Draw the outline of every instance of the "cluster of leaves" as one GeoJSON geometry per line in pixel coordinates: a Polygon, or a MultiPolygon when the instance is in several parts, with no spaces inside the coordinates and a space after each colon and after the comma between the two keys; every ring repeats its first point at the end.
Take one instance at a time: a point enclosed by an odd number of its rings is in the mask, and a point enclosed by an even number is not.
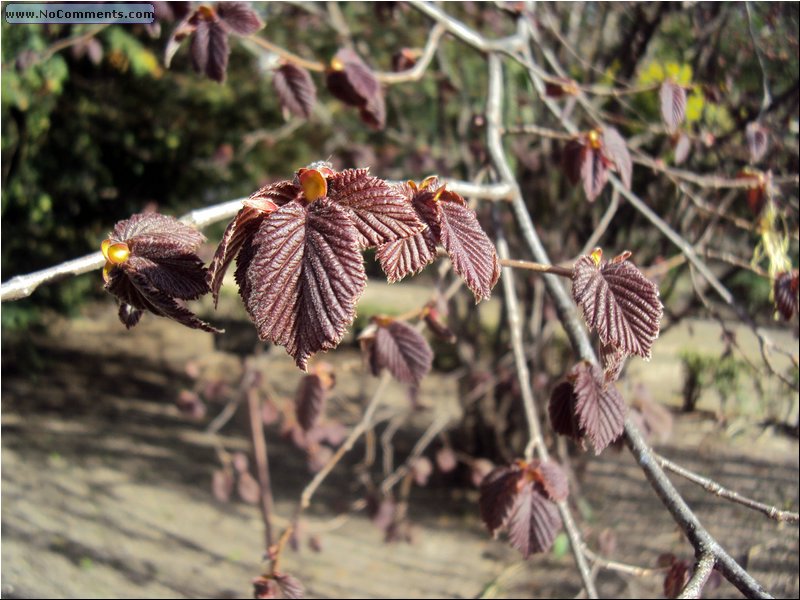
{"type": "Polygon", "coordinates": [[[657,286],[649,280],[628,260],[630,253],[626,252],[608,261],[602,261],[602,252],[598,247],[590,255],[579,258],[573,267],[572,290],[573,299],[582,310],[584,318],[589,328],[596,331],[602,347],[603,369],[585,361],[577,364],[568,372],[566,380],[553,389],[549,404],[550,419],[555,432],[583,441],[587,437],[598,454],[622,433],[626,411],[625,403],[614,385],[628,355],[637,355],[649,361],[653,343],[658,336],[663,311],[657,286]]]}
{"type": "Polygon", "coordinates": [[[600,129],[594,129],[568,142],[562,154],[562,165],[566,175],[573,185],[581,181],[587,198],[591,203],[598,197],[607,182],[609,169],[617,172],[625,186],[630,189],[632,174],[632,160],[625,140],[613,126],[600,129]]]}
{"type": "Polygon", "coordinates": [[[238,2],[226,2],[217,4],[215,8],[202,4],[187,14],[174,30],[168,42],[165,54],[165,65],[169,66],[181,43],[186,39],[190,39],[190,48],[193,67],[197,72],[206,74],[210,79],[220,82],[225,80],[230,52],[229,35],[248,36],[263,28],[264,24],[248,3],[238,2]]]}
{"type": "Polygon", "coordinates": [[[506,529],[511,545],[528,558],[532,553],[545,552],[550,548],[561,525],[561,519],[555,502],[566,500],[568,493],[566,476],[558,465],[551,461],[533,460],[529,462],[518,460],[513,465],[494,468],[481,482],[479,503],[482,520],[492,535],[496,535],[500,530],[506,529]]]}

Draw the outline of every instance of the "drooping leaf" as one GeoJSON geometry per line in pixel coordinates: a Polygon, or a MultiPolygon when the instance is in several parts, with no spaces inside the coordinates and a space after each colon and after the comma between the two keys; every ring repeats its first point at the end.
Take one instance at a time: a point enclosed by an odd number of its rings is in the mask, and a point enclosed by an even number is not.
{"type": "Polygon", "coordinates": [[[594,148],[590,145],[587,145],[582,148],[580,159],[580,179],[582,180],[585,193],[589,202],[593,202],[601,193],[608,180],[608,169],[603,156],[600,150],[594,148]]]}
{"type": "Polygon", "coordinates": [[[551,426],[556,433],[570,437],[576,441],[580,439],[583,435],[575,415],[575,408],[576,398],[573,391],[573,386],[571,382],[567,381],[561,383],[553,389],[548,405],[548,410],[551,426]]]}
{"type": "Polygon", "coordinates": [[[603,449],[620,436],[623,431],[626,407],[622,398],[613,383],[606,383],[602,373],[598,367],[584,361],[574,366],[567,377],[572,380],[574,393],[576,397],[575,410],[581,428],[592,443],[596,454],[600,453],[603,449]]]}
{"type": "Polygon", "coordinates": [[[510,466],[501,466],[495,468],[483,478],[480,484],[479,506],[482,520],[491,534],[496,535],[497,531],[503,527],[515,502],[518,492],[518,485],[522,480],[523,472],[517,464],[510,466]]]}
{"type": "Polygon", "coordinates": [[[616,129],[612,127],[604,127],[602,137],[602,150],[606,158],[610,160],[614,165],[617,172],[626,188],[631,189],[632,171],[633,163],[626,143],[624,139],[616,129]]]}
{"type": "Polygon", "coordinates": [[[444,310],[444,315],[442,309],[438,306],[436,301],[430,301],[423,309],[422,316],[427,326],[435,335],[439,339],[446,342],[451,343],[455,342],[456,336],[452,330],[450,330],[445,321],[446,313],[446,304],[442,302],[441,304],[444,310]]]}
{"type": "Polygon", "coordinates": [[[677,598],[682,591],[691,577],[692,567],[691,563],[685,559],[681,559],[673,562],[666,574],[663,584],[663,593],[666,598],[677,598]]]}
{"type": "Polygon", "coordinates": [[[603,344],[612,345],[629,354],[636,354],[648,360],[651,356],[652,344],[658,336],[663,309],[660,300],[657,286],[649,280],[627,259],[627,255],[621,255],[610,261],[601,261],[602,252],[598,249],[590,255],[579,258],[574,265],[572,294],[576,304],[582,308],[585,320],[589,327],[596,330],[603,344]]]}
{"type": "Polygon", "coordinates": [[[562,167],[569,181],[575,186],[581,179],[581,168],[584,145],[581,140],[575,139],[568,142],[564,148],[561,156],[562,167]]]}
{"type": "Polygon", "coordinates": [[[140,213],[133,216],[116,224],[110,236],[114,240],[124,241],[131,247],[131,254],[153,258],[177,256],[196,251],[205,240],[205,236],[194,228],[170,216],[154,213],[140,213]]]}
{"type": "Polygon", "coordinates": [[[204,267],[201,259],[196,254],[186,254],[173,257],[167,257],[156,259],[147,258],[144,252],[142,256],[133,254],[127,262],[128,266],[143,275],[158,289],[170,296],[184,300],[194,300],[207,293],[209,289],[207,281],[207,271],[204,267]]]}
{"type": "Polygon", "coordinates": [[[331,200],[344,207],[352,214],[352,220],[359,232],[359,242],[362,248],[369,248],[411,236],[422,231],[423,227],[412,205],[390,185],[381,179],[369,176],[368,169],[348,169],[327,177],[328,196],[331,200]]]}
{"type": "Polygon", "coordinates": [[[452,260],[454,270],[462,277],[475,296],[477,302],[490,297],[492,289],[500,277],[500,268],[494,246],[481,227],[474,211],[462,204],[463,199],[450,192],[445,192],[440,199],[441,216],[440,227],[442,245],[452,260]],[[452,198],[460,198],[460,202],[452,198]]]}
{"type": "Polygon", "coordinates": [[[224,27],[209,8],[205,11],[201,11],[194,19],[196,23],[194,32],[192,33],[190,49],[193,66],[196,72],[206,74],[210,79],[220,82],[224,81],[226,73],[229,53],[228,34],[224,27]]]}
{"type": "Polygon", "coordinates": [[[768,142],[769,138],[767,129],[758,122],[752,122],[747,125],[745,133],[751,163],[758,163],[764,156],[768,148],[768,142]]]}
{"type": "Polygon", "coordinates": [[[212,492],[214,496],[219,502],[226,503],[229,501],[233,490],[234,482],[233,474],[229,470],[217,469],[213,472],[212,481],[212,492]]]}
{"type": "Polygon", "coordinates": [[[295,398],[295,408],[297,421],[306,432],[313,428],[324,408],[327,397],[327,391],[318,375],[314,374],[310,374],[303,377],[303,378],[298,386],[295,398]]]}
{"type": "Polygon", "coordinates": [[[662,119],[668,132],[671,134],[675,134],[685,118],[687,99],[685,88],[670,80],[665,80],[661,86],[659,94],[662,119]]]}
{"type": "Polygon", "coordinates": [[[281,105],[293,115],[306,119],[310,117],[316,101],[316,88],[310,74],[307,70],[290,63],[286,63],[278,68],[273,75],[273,85],[281,105]]]}
{"type": "Polygon", "coordinates": [[[247,2],[222,2],[218,4],[217,13],[223,24],[230,32],[240,36],[248,36],[263,28],[264,24],[258,15],[247,2]]]}
{"type": "Polygon", "coordinates": [[[778,311],[783,317],[787,321],[791,320],[792,316],[798,313],[798,309],[800,305],[798,301],[799,276],[797,270],[790,272],[785,272],[778,274],[774,282],[773,290],[776,307],[778,311]]]}
{"type": "Polygon", "coordinates": [[[561,526],[561,519],[557,508],[553,502],[546,498],[540,487],[532,484],[527,484],[517,493],[508,521],[509,540],[512,546],[522,553],[525,560],[532,554],[549,550],[561,526]]]}
{"type": "Polygon", "coordinates": [[[413,327],[401,321],[393,320],[387,323],[382,320],[378,320],[378,327],[370,351],[370,364],[374,375],[378,375],[382,369],[386,369],[399,381],[407,384],[418,385],[422,379],[430,370],[433,358],[433,353],[426,339],[413,327]]]}
{"type": "Polygon", "coordinates": [[[344,48],[339,50],[331,62],[330,67],[326,72],[326,81],[328,89],[336,98],[349,105],[359,108],[362,119],[375,129],[382,129],[385,123],[385,102],[380,85],[372,71],[354,51],[348,48],[344,48]]]}
{"type": "Polygon", "coordinates": [[[237,262],[236,277],[244,303],[262,339],[284,346],[300,368],[305,370],[308,358],[317,351],[335,348],[354,317],[356,301],[364,290],[366,277],[358,244],[358,232],[345,209],[322,197],[306,207],[293,202],[285,205],[265,219],[252,239],[240,252],[237,262]]]}
{"type": "Polygon", "coordinates": [[[376,257],[384,271],[390,284],[398,281],[411,274],[415,274],[436,259],[436,244],[430,229],[426,227],[422,232],[380,246],[376,253],[376,257]]]}

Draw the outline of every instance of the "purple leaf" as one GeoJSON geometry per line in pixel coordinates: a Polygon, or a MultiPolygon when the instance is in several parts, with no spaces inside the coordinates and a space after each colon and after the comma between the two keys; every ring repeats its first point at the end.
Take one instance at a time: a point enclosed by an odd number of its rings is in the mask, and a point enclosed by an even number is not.
{"type": "Polygon", "coordinates": [[[353,50],[344,48],[338,51],[326,73],[326,82],[330,93],[346,104],[359,108],[361,117],[367,124],[376,129],[382,129],[385,124],[385,102],[380,85],[372,71],[353,50]]]}
{"type": "Polygon", "coordinates": [[[212,492],[215,498],[220,502],[227,503],[230,499],[233,489],[234,481],[233,474],[227,470],[218,469],[214,471],[212,478],[212,492]]]}
{"type": "Polygon", "coordinates": [[[682,164],[688,157],[692,147],[690,138],[685,132],[681,132],[675,145],[674,154],[674,160],[676,165],[682,164]]]}
{"type": "Polygon", "coordinates": [[[277,69],[273,75],[273,85],[281,105],[293,115],[306,119],[310,117],[316,101],[316,87],[308,71],[291,63],[286,63],[277,69]]]}
{"type": "Polygon", "coordinates": [[[305,591],[303,586],[297,579],[290,575],[286,574],[281,574],[275,573],[275,579],[284,597],[291,600],[303,599],[305,591]]]}
{"type": "Polygon", "coordinates": [[[617,172],[626,188],[631,189],[632,170],[633,166],[631,157],[626,143],[624,139],[615,128],[609,127],[603,128],[602,141],[602,149],[604,156],[613,163],[617,172]]]}
{"type": "Polygon", "coordinates": [[[262,339],[284,346],[300,368],[305,370],[308,358],[316,352],[336,347],[355,316],[355,305],[366,284],[366,277],[358,244],[359,235],[346,210],[323,197],[307,206],[291,202],[268,216],[250,242],[238,255],[236,277],[244,303],[262,339]]]}
{"type": "Polygon", "coordinates": [[[534,472],[536,480],[540,481],[543,489],[549,499],[556,502],[566,500],[568,496],[568,482],[566,476],[560,466],[556,463],[552,461],[541,462],[539,461],[532,461],[528,468],[534,472]]]}
{"type": "Polygon", "coordinates": [[[320,415],[323,411],[327,396],[327,391],[318,375],[312,374],[304,376],[297,388],[295,400],[295,409],[298,423],[305,431],[309,431],[316,423],[320,415]]]}
{"type": "Polygon", "coordinates": [[[574,265],[572,294],[575,301],[581,308],[588,327],[596,329],[603,344],[612,345],[629,354],[636,354],[646,359],[650,359],[652,345],[659,333],[660,322],[663,312],[657,286],[646,278],[627,258],[628,253],[609,261],[601,261],[602,252],[597,248],[591,255],[579,258],[574,265]]]}
{"type": "Polygon", "coordinates": [[[237,485],[237,493],[244,502],[250,504],[257,504],[260,498],[261,491],[258,483],[249,472],[244,472],[239,474],[237,485]]]}
{"type": "Polygon", "coordinates": [[[370,362],[373,374],[377,376],[384,367],[399,381],[407,384],[418,385],[422,379],[430,370],[432,364],[433,352],[425,339],[416,329],[401,321],[392,321],[388,323],[379,322],[375,337],[370,349],[370,362]]]}
{"type": "Polygon", "coordinates": [[[608,170],[602,153],[589,145],[585,145],[581,153],[580,168],[580,177],[583,183],[584,191],[589,202],[593,202],[600,194],[606,183],[608,178],[608,170]]]}
{"type": "Polygon", "coordinates": [[[686,90],[681,86],[670,80],[665,80],[662,85],[659,92],[661,113],[663,121],[667,130],[671,134],[675,134],[685,118],[685,113],[687,101],[686,90]]]}
{"type": "Polygon", "coordinates": [[[454,270],[462,277],[475,296],[477,302],[490,297],[492,289],[500,277],[500,269],[494,246],[488,238],[478,222],[475,212],[462,204],[463,200],[454,193],[445,191],[441,196],[440,204],[441,214],[440,228],[442,245],[452,260],[454,270]]]}
{"type": "Polygon", "coordinates": [[[575,408],[576,398],[573,391],[573,385],[568,380],[561,383],[553,389],[548,405],[548,410],[551,426],[555,433],[567,436],[577,441],[583,437],[583,433],[579,425],[575,416],[575,408]]]}
{"type": "Polygon", "coordinates": [[[509,517],[507,526],[511,545],[522,553],[523,557],[527,559],[532,554],[549,550],[561,525],[561,520],[556,505],[544,496],[539,487],[530,483],[523,486],[517,495],[509,517]]]}
{"type": "Polygon", "coordinates": [[[362,248],[369,248],[414,235],[423,229],[423,225],[418,218],[412,205],[392,187],[383,180],[369,176],[367,169],[349,169],[332,175],[327,178],[328,196],[331,200],[344,207],[352,214],[352,220],[359,232],[359,243],[362,248]]]}
{"type": "Polygon", "coordinates": [[[407,275],[417,273],[436,259],[436,242],[431,232],[430,228],[426,227],[423,231],[408,237],[381,245],[376,252],[376,257],[385,273],[389,282],[393,283],[402,279],[407,275]]]}
{"type": "Polygon", "coordinates": [[[454,451],[449,447],[443,447],[438,450],[435,456],[436,465],[444,474],[452,471],[458,466],[458,460],[454,451]]]}
{"type": "Polygon", "coordinates": [[[565,174],[570,182],[575,186],[581,179],[581,167],[583,160],[584,143],[576,139],[568,141],[562,152],[561,162],[565,174]]]}
{"type": "Polygon", "coordinates": [[[602,373],[598,367],[584,361],[574,366],[567,377],[573,382],[573,389],[576,397],[575,410],[579,424],[593,445],[596,454],[600,453],[603,449],[620,436],[623,430],[626,407],[622,398],[613,383],[606,384],[602,373]]]}
{"type": "Polygon", "coordinates": [[[523,472],[516,464],[511,466],[501,466],[495,468],[485,476],[480,484],[479,506],[482,520],[491,534],[495,535],[505,524],[518,494],[518,487],[523,477],[523,472]]]}
{"type": "Polygon", "coordinates": [[[251,7],[249,3],[243,2],[222,2],[218,4],[217,13],[225,27],[231,32],[241,36],[248,36],[263,28],[264,24],[261,20],[258,15],[251,7]]]}

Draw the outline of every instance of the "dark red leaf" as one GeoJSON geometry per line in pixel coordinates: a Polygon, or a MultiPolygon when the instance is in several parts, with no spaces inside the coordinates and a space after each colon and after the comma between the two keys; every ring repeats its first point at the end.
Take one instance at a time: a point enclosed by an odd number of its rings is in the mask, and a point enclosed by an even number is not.
{"type": "Polygon", "coordinates": [[[631,189],[632,171],[633,163],[626,143],[624,139],[615,128],[609,127],[603,128],[602,141],[602,149],[604,156],[613,163],[617,172],[626,188],[631,189]]]}
{"type": "Polygon", "coordinates": [[[584,143],[580,140],[576,139],[568,142],[562,152],[561,162],[565,174],[570,182],[575,186],[581,179],[581,167],[583,160],[584,143]]]}
{"type": "Polygon", "coordinates": [[[523,557],[527,559],[532,554],[549,550],[561,525],[561,519],[555,504],[544,496],[539,487],[529,483],[523,486],[516,496],[507,524],[510,544],[522,553],[523,557]]]}
{"type": "Polygon", "coordinates": [[[385,368],[399,381],[407,384],[418,385],[422,379],[430,370],[433,358],[433,353],[426,339],[413,327],[401,321],[393,321],[386,323],[379,321],[375,337],[370,349],[370,364],[375,375],[385,368]]]}
{"type": "Polygon", "coordinates": [[[327,396],[327,391],[318,375],[313,374],[304,376],[297,389],[295,400],[295,409],[298,423],[306,431],[312,429],[323,411],[327,396]]]}
{"type": "Polygon", "coordinates": [[[500,277],[500,269],[494,245],[488,238],[478,222],[475,212],[462,204],[449,198],[456,195],[450,192],[444,192],[439,203],[441,210],[441,242],[452,261],[454,270],[462,277],[475,296],[477,302],[490,297],[492,289],[500,277]]]}
{"type": "Polygon", "coordinates": [[[252,580],[253,588],[253,597],[259,600],[270,600],[278,597],[279,589],[277,582],[273,578],[261,576],[252,580]]]}
{"type": "Polygon", "coordinates": [[[773,290],[776,307],[786,321],[791,320],[792,316],[798,313],[798,308],[800,304],[798,300],[799,275],[797,269],[792,272],[785,272],[778,274],[774,282],[773,290]]]}
{"type": "Polygon", "coordinates": [[[600,453],[603,449],[620,436],[623,430],[626,408],[624,401],[612,383],[606,384],[602,373],[598,367],[584,361],[574,366],[567,377],[573,382],[573,390],[576,397],[575,411],[580,426],[593,445],[596,454],[600,453]]]}
{"type": "Polygon", "coordinates": [[[583,310],[584,318],[589,327],[596,330],[603,344],[612,345],[629,354],[636,354],[648,360],[651,356],[652,344],[658,336],[663,311],[657,286],[646,278],[633,264],[621,256],[611,261],[601,261],[602,253],[598,248],[591,255],[579,258],[574,265],[572,294],[576,303],[583,310]]]}
{"type": "Polygon", "coordinates": [[[194,228],[170,216],[154,213],[140,213],[117,223],[109,237],[114,240],[127,242],[131,250],[131,254],[155,259],[171,257],[178,257],[195,252],[205,240],[205,236],[194,228]]]}
{"type": "Polygon", "coordinates": [[[496,466],[490,460],[483,458],[479,458],[472,461],[470,465],[470,475],[471,481],[474,486],[479,487],[486,477],[496,466]]]}
{"type": "Polygon", "coordinates": [[[352,215],[352,220],[359,232],[359,242],[362,248],[369,248],[411,236],[422,231],[423,227],[412,205],[394,188],[381,179],[369,176],[368,169],[348,169],[327,177],[329,199],[346,208],[352,215]]]}
{"type": "Polygon", "coordinates": [[[662,85],[659,92],[661,112],[663,121],[667,130],[671,134],[676,133],[678,129],[685,119],[685,113],[687,100],[686,91],[683,87],[670,80],[665,80],[662,85]]]}
{"type": "Polygon", "coordinates": [[[361,118],[373,128],[382,129],[385,123],[385,100],[379,83],[371,70],[355,52],[346,47],[338,51],[326,73],[326,81],[329,91],[337,98],[343,102],[360,109],[361,118]]]}
{"type": "Polygon", "coordinates": [[[273,85],[281,105],[293,115],[306,119],[310,117],[316,101],[316,88],[309,72],[306,70],[291,63],[286,63],[277,69],[273,75],[273,85]]]}
{"type": "Polygon", "coordinates": [[[303,585],[295,578],[287,574],[281,574],[275,573],[275,579],[284,597],[291,600],[303,599],[305,591],[303,585]]]}
{"type": "Polygon", "coordinates": [[[139,255],[132,255],[122,270],[133,269],[148,279],[153,286],[170,296],[184,300],[194,300],[209,292],[207,280],[208,273],[203,264],[202,260],[195,254],[187,254],[177,257],[161,258],[156,261],[139,255]]]}
{"type": "Polygon", "coordinates": [[[250,504],[257,504],[260,498],[260,487],[258,483],[249,472],[239,473],[237,485],[237,493],[244,502],[250,504]]]}
{"type": "Polygon", "coordinates": [[[266,217],[251,242],[238,254],[236,277],[243,300],[261,338],[284,346],[300,368],[305,370],[308,358],[316,352],[336,347],[354,316],[356,303],[366,284],[366,276],[358,244],[359,234],[345,209],[323,197],[306,207],[291,202],[266,217]]]}
{"type": "Polygon", "coordinates": [[[263,28],[264,24],[258,15],[247,2],[222,2],[218,4],[217,13],[222,22],[229,31],[240,36],[248,36],[263,28]]]}
{"type": "Polygon", "coordinates": [[[589,145],[583,147],[580,158],[580,177],[583,183],[584,191],[589,202],[593,202],[600,194],[606,183],[608,178],[608,169],[602,153],[598,150],[589,145]]]}
{"type": "Polygon", "coordinates": [[[439,339],[446,342],[451,343],[455,342],[456,337],[446,324],[440,311],[436,306],[436,302],[431,300],[423,309],[422,316],[427,326],[435,335],[439,339]]]}
{"type": "Polygon", "coordinates": [[[125,325],[127,329],[130,329],[138,323],[144,311],[135,308],[128,304],[124,303],[119,306],[118,316],[119,316],[121,322],[125,325]]]}
{"type": "Polygon", "coordinates": [[[575,408],[576,398],[573,391],[573,385],[568,381],[564,381],[554,388],[551,394],[548,406],[548,410],[551,426],[556,433],[570,437],[576,441],[583,437],[583,433],[580,428],[575,415],[575,408]]]}
{"type": "Polygon", "coordinates": [[[757,163],[763,158],[767,151],[769,138],[767,129],[757,122],[752,122],[747,125],[745,132],[751,163],[757,163]]]}
{"type": "Polygon", "coordinates": [[[528,468],[538,475],[534,478],[540,482],[544,491],[549,499],[557,502],[567,499],[569,492],[567,478],[560,466],[552,461],[540,462],[534,460],[528,468]]]}
{"type": "Polygon", "coordinates": [[[522,481],[523,473],[517,464],[510,466],[504,466],[496,467],[484,477],[480,484],[479,506],[482,520],[491,534],[496,535],[497,531],[504,526],[517,497],[519,485],[522,481]]]}

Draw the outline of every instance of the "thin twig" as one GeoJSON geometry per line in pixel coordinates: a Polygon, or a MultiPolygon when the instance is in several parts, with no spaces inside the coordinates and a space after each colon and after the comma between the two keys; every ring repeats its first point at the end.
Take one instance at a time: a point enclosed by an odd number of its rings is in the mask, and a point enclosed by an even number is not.
{"type": "MultiPolygon", "coordinates": [[[[265,554],[269,555],[273,545],[272,524],[273,501],[270,478],[267,445],[264,431],[260,397],[257,390],[253,386],[249,386],[245,393],[248,403],[251,439],[260,491],[260,507],[265,528],[265,554]]],[[[246,373],[244,378],[248,378],[246,373]]]]}
{"type": "Polygon", "coordinates": [[[706,550],[700,554],[700,556],[695,565],[693,574],[677,598],[697,599],[702,597],[703,588],[710,576],[715,566],[716,560],[713,552],[706,550]]]}
{"type": "Polygon", "coordinates": [[[762,513],[771,519],[781,522],[797,523],[800,519],[800,513],[782,510],[746,497],[721,485],[713,480],[702,476],[673,462],[654,451],[653,455],[661,467],[674,473],[700,486],[708,492],[720,497],[745,506],[762,513]]]}
{"type": "Polygon", "coordinates": [[[550,265],[529,261],[500,257],[499,261],[501,266],[529,270],[537,272],[554,274],[566,278],[571,278],[574,271],[570,268],[562,267],[558,265],[550,265]]]}

